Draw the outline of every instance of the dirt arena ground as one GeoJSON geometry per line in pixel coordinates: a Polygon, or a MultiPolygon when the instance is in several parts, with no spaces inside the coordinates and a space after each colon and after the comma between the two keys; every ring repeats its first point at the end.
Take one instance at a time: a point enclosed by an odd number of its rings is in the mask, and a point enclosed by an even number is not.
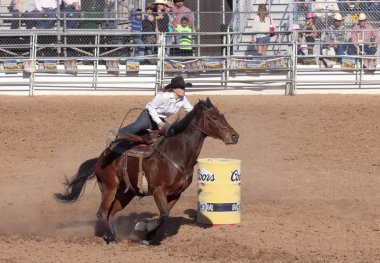
{"type": "MultiPolygon", "coordinates": [[[[206,227],[196,223],[197,184],[195,180],[173,209],[170,220],[156,238],[162,245],[146,247],[132,241],[139,237],[131,230],[138,219],[157,216],[157,210],[151,197],[135,199],[114,221],[120,243],[108,245],[100,238],[94,236],[95,215],[100,201],[100,192],[95,181],[88,181],[85,193],[78,202],[71,204],[59,204],[53,198],[53,193],[62,191],[64,176],[72,176],[83,161],[96,156],[103,150],[106,135],[110,129],[118,127],[128,109],[135,107],[143,107],[150,97],[83,97],[12,97],[0,96],[0,138],[1,142],[0,169],[0,262],[227,262],[380,262],[380,96],[370,95],[299,95],[294,97],[278,96],[212,96],[211,100],[226,116],[231,125],[241,134],[238,145],[228,146],[211,138],[207,139],[200,157],[217,157],[242,159],[242,223],[236,226],[206,227]]],[[[198,95],[189,97],[193,103],[206,97],[198,95]]]]}

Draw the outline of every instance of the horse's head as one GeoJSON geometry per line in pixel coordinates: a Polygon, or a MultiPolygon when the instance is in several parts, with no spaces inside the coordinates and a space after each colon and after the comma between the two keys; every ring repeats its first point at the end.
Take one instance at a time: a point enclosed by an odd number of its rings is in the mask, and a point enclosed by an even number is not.
{"type": "Polygon", "coordinates": [[[239,136],[237,132],[233,129],[227,121],[224,116],[211,102],[209,98],[207,98],[203,106],[202,113],[203,115],[199,129],[200,128],[202,132],[211,137],[222,140],[227,144],[237,144],[239,136]]]}

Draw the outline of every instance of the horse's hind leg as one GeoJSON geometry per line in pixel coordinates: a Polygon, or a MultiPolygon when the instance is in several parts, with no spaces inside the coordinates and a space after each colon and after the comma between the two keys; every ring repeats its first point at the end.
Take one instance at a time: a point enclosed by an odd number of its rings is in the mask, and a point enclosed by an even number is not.
{"type": "MultiPolygon", "coordinates": [[[[128,191],[125,193],[121,190],[119,189],[116,194],[116,198],[112,206],[109,217],[109,222],[112,222],[115,214],[120,211],[126,206],[130,203],[130,202],[135,196],[135,195],[132,191],[128,191]]],[[[113,226],[112,228],[112,232],[115,233],[113,230],[113,226]]]]}
{"type": "MultiPolygon", "coordinates": [[[[116,236],[111,223],[115,214],[120,211],[126,206],[130,203],[130,202],[135,196],[135,194],[131,191],[126,192],[128,193],[124,193],[121,191],[117,191],[116,196],[111,206],[111,208],[108,219],[108,225],[111,232],[114,237],[116,236]]],[[[102,215],[99,208],[98,216],[99,220],[100,221],[102,230],[98,230],[96,231],[96,235],[101,237],[105,234],[107,226],[105,227],[102,219],[102,215]]]]}
{"type": "Polygon", "coordinates": [[[112,186],[102,184],[102,201],[99,209],[97,215],[98,218],[101,226],[104,231],[105,237],[104,237],[107,244],[111,242],[116,241],[115,236],[111,229],[110,224],[110,214],[115,204],[115,198],[116,194],[117,186],[112,186]]]}

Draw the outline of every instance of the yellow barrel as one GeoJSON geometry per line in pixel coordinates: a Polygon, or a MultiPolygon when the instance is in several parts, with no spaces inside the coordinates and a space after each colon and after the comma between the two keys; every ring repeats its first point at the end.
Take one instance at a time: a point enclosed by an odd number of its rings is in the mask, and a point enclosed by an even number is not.
{"type": "Polygon", "coordinates": [[[198,206],[197,221],[198,223],[215,225],[216,224],[236,224],[240,223],[241,216],[240,211],[240,189],[241,161],[234,159],[214,158],[198,159],[197,178],[198,176],[198,206]]]}

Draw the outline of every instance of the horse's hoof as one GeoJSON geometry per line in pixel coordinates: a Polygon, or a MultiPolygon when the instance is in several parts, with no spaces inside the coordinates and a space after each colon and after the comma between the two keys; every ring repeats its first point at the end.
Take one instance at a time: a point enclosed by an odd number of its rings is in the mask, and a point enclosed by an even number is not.
{"type": "Polygon", "coordinates": [[[150,245],[150,241],[146,240],[141,240],[138,242],[142,245],[149,246],[150,245]]]}
{"type": "Polygon", "coordinates": [[[95,236],[99,237],[103,237],[105,232],[103,227],[101,223],[97,222],[95,226],[94,232],[95,236]]]}
{"type": "Polygon", "coordinates": [[[147,227],[146,227],[148,231],[149,232],[150,232],[157,229],[159,226],[159,221],[156,219],[153,220],[147,223],[147,227]]]}
{"type": "Polygon", "coordinates": [[[136,223],[134,230],[137,231],[143,232],[147,230],[147,224],[145,222],[141,221],[140,221],[136,223]]]}
{"type": "Polygon", "coordinates": [[[112,244],[114,242],[116,245],[118,242],[114,236],[111,236],[107,237],[103,236],[103,238],[107,245],[112,244]]]}

